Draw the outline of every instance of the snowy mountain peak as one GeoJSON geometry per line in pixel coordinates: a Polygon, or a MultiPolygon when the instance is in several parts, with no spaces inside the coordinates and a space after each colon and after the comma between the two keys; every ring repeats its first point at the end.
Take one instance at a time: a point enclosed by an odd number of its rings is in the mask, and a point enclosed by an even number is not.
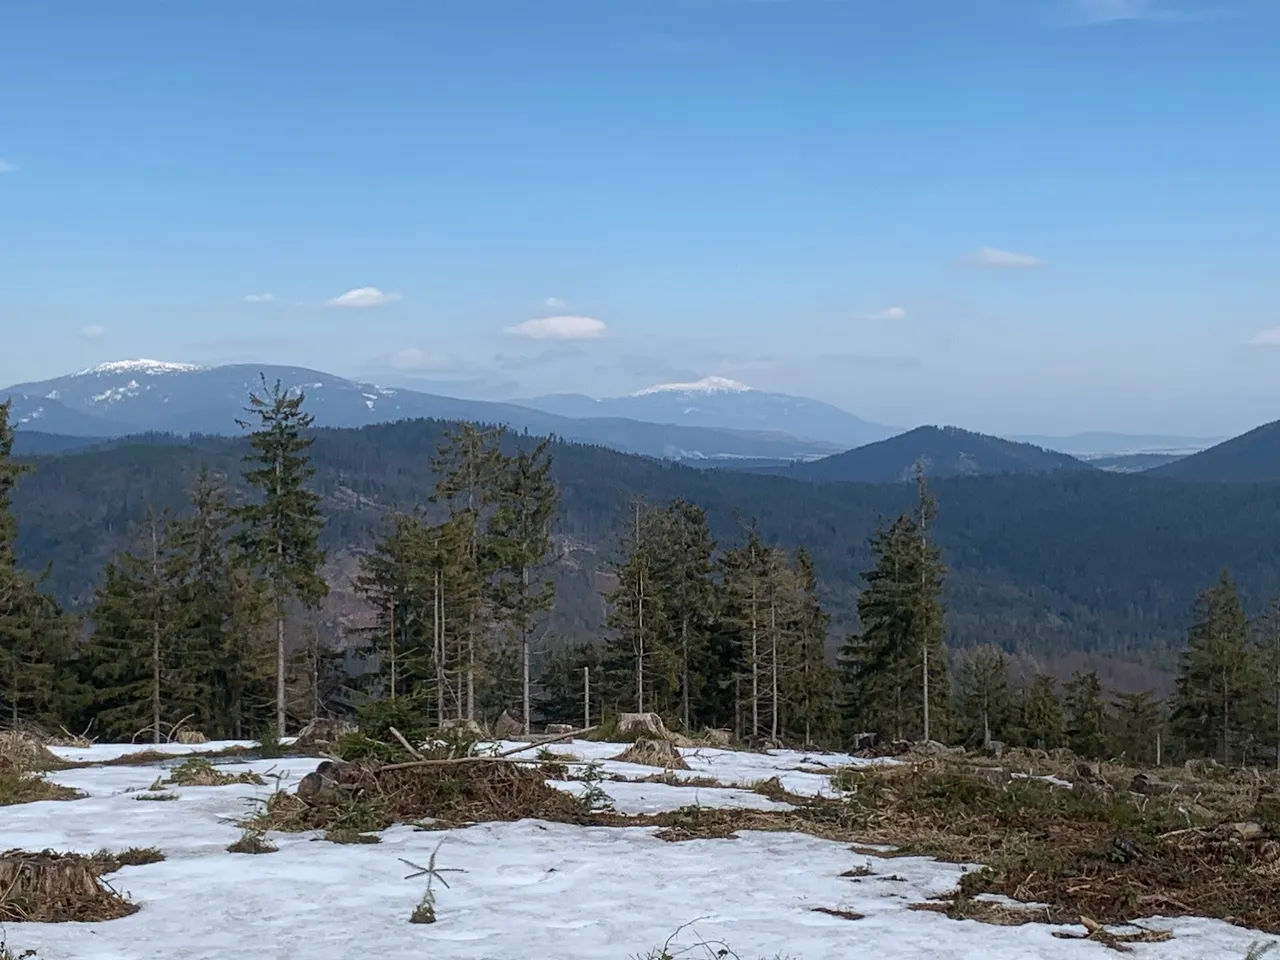
{"type": "Polygon", "coordinates": [[[653,386],[636,392],[632,396],[642,396],[666,393],[691,394],[725,394],[750,392],[753,388],[734,380],[717,376],[710,376],[694,382],[686,383],[672,383],[653,386]]]}
{"type": "Polygon", "coordinates": [[[201,370],[200,366],[187,363],[160,361],[144,359],[105,362],[81,371],[76,376],[141,373],[147,375],[159,375],[190,372],[201,370]]]}

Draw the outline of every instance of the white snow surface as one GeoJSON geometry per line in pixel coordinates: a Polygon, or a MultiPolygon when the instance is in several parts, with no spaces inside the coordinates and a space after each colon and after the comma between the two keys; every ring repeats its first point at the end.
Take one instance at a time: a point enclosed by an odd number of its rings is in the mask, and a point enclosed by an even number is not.
{"type": "MultiPolygon", "coordinates": [[[[167,855],[165,862],[123,869],[107,878],[142,907],[134,916],[99,924],[11,924],[2,932],[11,950],[38,949],[41,960],[241,960],[260,957],[341,960],[360,958],[475,960],[627,960],[664,943],[684,924],[673,946],[689,946],[703,939],[723,941],[745,960],[782,955],[798,960],[843,960],[864,955],[889,960],[945,955],[952,960],[1102,959],[1106,952],[1098,944],[1053,938],[1051,926],[994,927],[907,908],[952,889],[966,868],[917,857],[886,859],[853,852],[842,844],[789,833],[742,832],[737,838],[670,843],[656,839],[649,828],[587,828],[529,820],[437,832],[395,826],[375,845],[335,845],[308,835],[272,834],[279,852],[261,856],[231,855],[224,848],[240,835],[234,822],[279,785],[290,789],[317,761],[292,758],[226,763],[229,771],[252,769],[268,777],[269,786],[171,788],[181,799],[167,803],[135,801],[164,770],[154,765],[74,768],[50,777],[87,793],[86,799],[0,807],[0,848],[77,851],[157,846],[167,855]],[[438,845],[437,868],[460,869],[435,886],[437,924],[416,925],[406,922],[425,887],[400,858],[425,866],[438,845]],[[853,911],[866,916],[856,922],[815,912],[815,907],[853,911]],[[872,875],[847,879],[842,872],[869,865],[872,875]]],[[[646,812],[692,805],[778,807],[759,795],[735,787],[777,775],[796,794],[830,791],[821,769],[859,762],[847,756],[776,751],[766,755],[706,749],[681,750],[693,770],[678,775],[716,778],[726,787],[702,788],[602,781],[620,812],[646,812]]],[[[1259,936],[1224,923],[1191,918],[1146,923],[1176,934],[1170,942],[1137,946],[1135,957],[1159,960],[1242,957],[1259,936]]],[[[552,751],[602,763],[605,773],[640,778],[654,769],[612,761],[626,746],[575,741],[551,746],[552,751]]],[[[56,749],[68,758],[98,763],[151,747],[129,744],[56,749]]],[[[159,747],[175,757],[225,748],[227,743],[159,747]]]]}
{"type": "Polygon", "coordinates": [[[159,375],[197,371],[204,369],[198,365],[186,363],[145,359],[136,359],[104,362],[78,372],[77,376],[104,374],[142,373],[149,375],[159,375]]]}
{"type": "Polygon", "coordinates": [[[695,382],[659,384],[637,391],[632,396],[641,396],[664,393],[699,394],[718,394],[751,392],[752,388],[738,381],[718,376],[709,376],[695,382]]]}

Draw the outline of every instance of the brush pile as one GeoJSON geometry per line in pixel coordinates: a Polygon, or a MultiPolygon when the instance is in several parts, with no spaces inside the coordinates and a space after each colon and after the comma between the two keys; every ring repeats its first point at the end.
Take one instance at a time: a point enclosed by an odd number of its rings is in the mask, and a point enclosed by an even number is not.
{"type": "Polygon", "coordinates": [[[121,918],[136,912],[138,908],[116,892],[100,877],[119,865],[92,857],[46,851],[34,853],[18,850],[11,850],[0,855],[0,922],[97,922],[121,918]]]}
{"type": "Polygon", "coordinates": [[[547,785],[545,773],[537,766],[496,759],[475,758],[477,762],[452,764],[442,763],[410,766],[324,761],[301,781],[295,793],[276,793],[253,823],[257,828],[290,832],[322,830],[334,833],[379,831],[395,823],[431,822],[437,827],[532,818],[563,822],[583,822],[586,814],[580,801],[568,792],[547,785]]]}

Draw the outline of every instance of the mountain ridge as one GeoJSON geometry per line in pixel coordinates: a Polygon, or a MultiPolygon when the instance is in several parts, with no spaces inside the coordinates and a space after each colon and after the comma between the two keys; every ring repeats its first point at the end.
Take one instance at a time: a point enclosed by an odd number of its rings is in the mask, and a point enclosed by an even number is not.
{"type": "Polygon", "coordinates": [[[464,420],[504,425],[511,428],[609,446],[631,453],[677,460],[808,458],[838,452],[836,444],[802,440],[778,431],[718,429],[690,425],[670,427],[619,417],[569,418],[508,403],[464,400],[351,380],[305,367],[256,364],[205,366],[151,360],[106,362],[67,376],[15,385],[0,391],[0,398],[13,397],[12,421],[17,429],[72,436],[114,438],[149,432],[231,435],[240,432],[235,420],[241,416],[250,391],[260,385],[261,377],[304,392],[318,426],[351,428],[404,419],[464,420]]]}

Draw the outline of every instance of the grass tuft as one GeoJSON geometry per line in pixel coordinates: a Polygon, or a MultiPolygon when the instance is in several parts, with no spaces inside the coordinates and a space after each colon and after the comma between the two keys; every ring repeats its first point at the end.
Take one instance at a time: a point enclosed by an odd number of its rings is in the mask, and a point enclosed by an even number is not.
{"type": "Polygon", "coordinates": [[[201,786],[222,786],[236,784],[246,784],[260,786],[265,786],[266,782],[262,776],[250,771],[230,773],[220,769],[203,757],[195,757],[185,761],[174,768],[165,783],[186,787],[201,786]]]}
{"type": "Polygon", "coordinates": [[[259,855],[277,852],[278,848],[266,836],[263,831],[251,829],[245,829],[241,837],[226,848],[228,852],[238,854],[259,855]]]}

